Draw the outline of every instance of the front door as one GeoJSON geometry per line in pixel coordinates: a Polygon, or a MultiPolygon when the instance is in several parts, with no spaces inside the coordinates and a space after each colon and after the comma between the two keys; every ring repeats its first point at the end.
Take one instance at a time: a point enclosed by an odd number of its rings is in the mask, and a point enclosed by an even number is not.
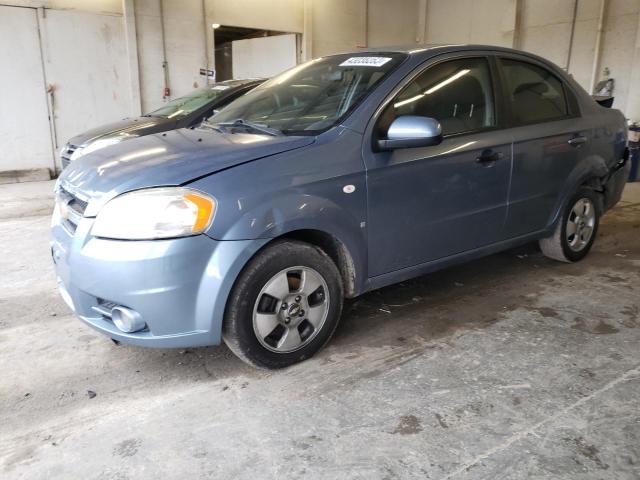
{"type": "Polygon", "coordinates": [[[508,134],[498,129],[491,73],[488,59],[484,57],[470,57],[443,61],[428,67],[411,80],[388,104],[381,113],[374,128],[372,146],[363,148],[367,170],[368,209],[369,275],[373,277],[478,248],[499,241],[505,221],[511,163],[511,140],[508,134]],[[438,146],[399,149],[392,151],[376,151],[375,139],[384,137],[391,122],[401,115],[419,115],[436,119],[442,124],[444,138],[438,146]]]}

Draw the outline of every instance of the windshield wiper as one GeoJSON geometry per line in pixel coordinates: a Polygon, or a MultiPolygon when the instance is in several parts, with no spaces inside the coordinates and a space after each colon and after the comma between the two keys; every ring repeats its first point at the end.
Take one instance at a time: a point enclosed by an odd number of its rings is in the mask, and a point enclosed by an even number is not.
{"type": "MultiPolygon", "coordinates": [[[[207,120],[203,120],[199,126],[198,124],[198,128],[207,128],[216,131],[220,133],[225,133],[227,129],[221,128],[218,125],[220,124],[215,124],[210,122],[207,120]]],[[[221,126],[224,127],[224,125],[221,126]]]]}
{"type": "Polygon", "coordinates": [[[219,122],[214,124],[220,127],[226,127],[243,128],[257,132],[273,136],[282,136],[283,134],[281,131],[267,126],[263,124],[253,123],[242,119],[238,119],[232,122],[219,122]]]}

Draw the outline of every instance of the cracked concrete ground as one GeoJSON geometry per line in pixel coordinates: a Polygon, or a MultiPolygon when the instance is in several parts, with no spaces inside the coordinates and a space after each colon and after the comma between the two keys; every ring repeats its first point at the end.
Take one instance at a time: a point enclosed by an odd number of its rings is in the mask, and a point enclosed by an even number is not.
{"type": "Polygon", "coordinates": [[[261,479],[278,478],[341,479],[521,479],[640,479],[640,184],[628,185],[623,201],[604,217],[594,250],[582,263],[567,265],[545,259],[533,244],[373,292],[349,303],[335,339],[312,360],[280,372],[257,371],[244,365],[223,346],[183,350],[150,350],[116,345],[73,318],[57,293],[48,250],[48,216],[52,183],[0,186],[0,408],[0,476],[4,479],[118,479],[169,478],[261,479]]]}

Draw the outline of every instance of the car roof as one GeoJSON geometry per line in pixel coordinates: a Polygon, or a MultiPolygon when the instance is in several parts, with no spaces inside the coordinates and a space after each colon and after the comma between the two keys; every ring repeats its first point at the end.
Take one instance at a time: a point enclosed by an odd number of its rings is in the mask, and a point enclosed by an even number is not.
{"type": "Polygon", "coordinates": [[[530,57],[540,59],[541,57],[521,50],[493,45],[473,44],[458,44],[435,43],[431,44],[397,45],[388,46],[359,48],[359,50],[342,52],[339,54],[345,54],[380,53],[384,52],[389,53],[401,53],[411,55],[421,55],[427,53],[445,53],[461,51],[488,51],[526,55],[530,57]]]}
{"type": "Polygon", "coordinates": [[[467,44],[463,43],[424,43],[426,44],[404,45],[392,45],[381,47],[366,47],[350,52],[342,52],[345,53],[365,53],[369,52],[376,53],[382,52],[397,53],[405,53],[410,55],[414,55],[431,50],[444,50],[448,51],[469,50],[491,50],[516,53],[526,53],[521,50],[517,50],[513,48],[501,47],[493,45],[467,44]]]}
{"type": "Polygon", "coordinates": [[[535,54],[521,50],[493,45],[473,44],[457,44],[436,43],[432,44],[423,44],[392,46],[367,47],[352,51],[341,52],[335,55],[360,55],[370,53],[380,54],[385,53],[389,54],[394,53],[406,55],[424,60],[432,56],[448,53],[481,51],[494,53],[515,54],[527,57],[542,63],[548,67],[552,67],[556,72],[566,76],[566,72],[560,67],[547,59],[535,54]]]}
{"type": "Polygon", "coordinates": [[[214,87],[217,85],[223,85],[233,87],[245,85],[253,83],[262,83],[267,80],[264,78],[248,78],[246,79],[231,79],[213,83],[213,84],[209,85],[210,87],[214,87]]]}

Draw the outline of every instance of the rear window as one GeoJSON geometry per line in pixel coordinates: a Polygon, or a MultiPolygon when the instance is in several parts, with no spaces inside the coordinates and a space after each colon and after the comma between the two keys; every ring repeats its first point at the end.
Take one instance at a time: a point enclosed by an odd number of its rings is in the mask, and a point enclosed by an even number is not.
{"type": "Polygon", "coordinates": [[[543,122],[562,118],[567,116],[567,102],[562,82],[554,75],[544,68],[525,62],[508,59],[500,59],[506,84],[507,101],[510,105],[514,122],[519,125],[543,122]]]}

